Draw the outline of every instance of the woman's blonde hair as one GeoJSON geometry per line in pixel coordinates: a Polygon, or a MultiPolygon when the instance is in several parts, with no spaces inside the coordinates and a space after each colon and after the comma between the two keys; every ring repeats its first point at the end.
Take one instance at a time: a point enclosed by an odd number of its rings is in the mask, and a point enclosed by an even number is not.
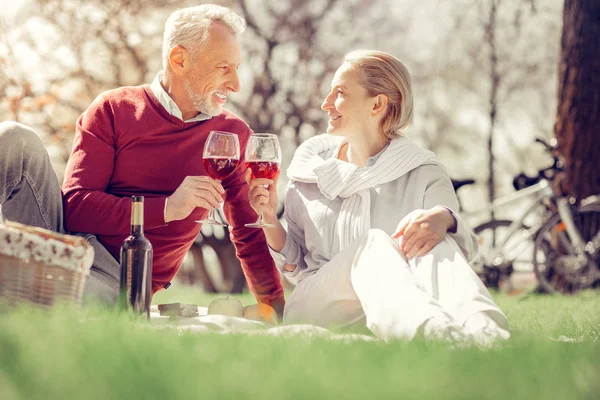
{"type": "Polygon", "coordinates": [[[381,130],[386,139],[389,140],[402,135],[402,130],[412,124],[413,112],[413,100],[411,80],[409,72],[405,65],[397,58],[387,53],[373,50],[354,50],[345,55],[344,61],[357,68],[359,72],[360,85],[365,88],[369,96],[373,97],[383,93],[388,99],[387,111],[381,122],[381,130]]]}

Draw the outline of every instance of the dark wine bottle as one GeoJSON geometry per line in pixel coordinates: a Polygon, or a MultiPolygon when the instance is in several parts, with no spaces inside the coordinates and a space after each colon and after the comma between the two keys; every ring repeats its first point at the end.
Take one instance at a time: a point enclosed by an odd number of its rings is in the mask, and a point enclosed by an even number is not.
{"type": "Polygon", "coordinates": [[[121,268],[120,291],[120,305],[122,309],[128,310],[132,310],[136,313],[145,314],[148,319],[150,315],[150,307],[152,296],[152,262],[153,252],[151,242],[144,236],[143,229],[143,214],[144,196],[132,196],[131,221],[130,235],[124,241],[121,247],[121,257],[120,262],[121,268]]]}

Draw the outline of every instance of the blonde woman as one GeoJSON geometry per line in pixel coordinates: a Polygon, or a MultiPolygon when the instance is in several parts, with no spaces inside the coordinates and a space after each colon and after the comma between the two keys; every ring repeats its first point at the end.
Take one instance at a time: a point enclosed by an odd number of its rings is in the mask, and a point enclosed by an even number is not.
{"type": "Polygon", "coordinates": [[[484,345],[510,337],[506,318],[468,263],[477,253],[477,244],[471,231],[453,211],[457,209],[457,199],[446,171],[432,153],[410,142],[402,132],[412,121],[413,103],[410,75],[403,63],[393,56],[382,52],[362,50],[349,53],[333,78],[331,89],[321,107],[329,116],[327,133],[309,139],[298,148],[287,172],[290,181],[285,200],[287,229],[278,222],[275,211],[277,197],[275,180],[251,179],[247,170],[250,204],[256,211],[263,210],[265,219],[276,227],[264,231],[274,259],[284,275],[297,285],[287,300],[283,322],[310,323],[326,327],[339,327],[365,325],[376,335],[384,339],[412,339],[417,336],[433,339],[465,341],[472,340],[484,345]]]}

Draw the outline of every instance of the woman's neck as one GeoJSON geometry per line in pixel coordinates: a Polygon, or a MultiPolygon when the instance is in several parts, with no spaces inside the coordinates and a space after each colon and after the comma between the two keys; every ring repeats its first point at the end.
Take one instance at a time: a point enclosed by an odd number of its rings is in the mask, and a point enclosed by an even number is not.
{"type": "Polygon", "coordinates": [[[360,167],[365,167],[367,160],[377,154],[387,145],[388,141],[380,134],[373,137],[366,136],[347,138],[347,142],[342,146],[338,155],[339,159],[359,166],[360,167]]]}

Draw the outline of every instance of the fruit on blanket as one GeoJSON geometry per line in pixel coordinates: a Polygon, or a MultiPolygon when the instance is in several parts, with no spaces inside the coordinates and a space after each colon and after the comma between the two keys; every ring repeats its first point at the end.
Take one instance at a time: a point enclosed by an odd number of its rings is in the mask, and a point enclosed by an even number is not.
{"type": "Polygon", "coordinates": [[[229,297],[223,298],[218,298],[211,301],[208,307],[207,313],[210,315],[220,315],[236,317],[243,317],[243,305],[237,298],[233,298],[229,297]]]}
{"type": "Polygon", "coordinates": [[[266,304],[259,303],[259,304],[252,305],[244,307],[243,312],[243,317],[247,319],[252,320],[258,321],[266,323],[273,325],[277,325],[278,321],[277,315],[274,309],[270,306],[266,304]]]}

